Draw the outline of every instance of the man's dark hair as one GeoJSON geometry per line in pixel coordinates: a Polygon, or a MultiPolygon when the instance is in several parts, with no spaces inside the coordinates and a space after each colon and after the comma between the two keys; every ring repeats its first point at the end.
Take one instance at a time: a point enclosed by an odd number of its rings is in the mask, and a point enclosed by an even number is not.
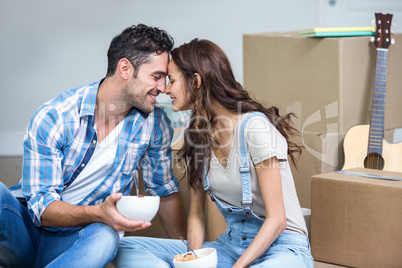
{"type": "Polygon", "coordinates": [[[111,43],[107,54],[108,58],[108,68],[106,76],[111,76],[115,73],[117,64],[121,58],[127,58],[134,67],[134,77],[137,76],[139,67],[143,64],[149,61],[149,55],[156,53],[157,54],[161,54],[165,52],[170,53],[174,43],[173,39],[166,31],[153,27],[142,24],[134,25],[127,28],[120,34],[114,37],[111,43]]]}

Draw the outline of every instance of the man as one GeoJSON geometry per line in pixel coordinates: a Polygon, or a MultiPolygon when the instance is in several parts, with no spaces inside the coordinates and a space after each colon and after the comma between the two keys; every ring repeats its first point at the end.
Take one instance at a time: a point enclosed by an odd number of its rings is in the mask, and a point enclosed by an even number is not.
{"type": "Polygon", "coordinates": [[[134,231],[146,228],[151,224],[127,219],[118,213],[115,203],[123,195],[129,195],[133,184],[134,172],[141,167],[146,188],[150,194],[161,196],[159,215],[170,237],[186,236],[185,217],[177,179],[173,175],[170,144],[173,133],[169,120],[161,109],[154,106],[158,94],[165,91],[168,60],[174,41],[165,31],[139,24],[126,29],[112,40],[108,52],[108,68],[106,77],[98,82],[70,90],[47,102],[38,109],[28,125],[24,140],[23,176],[18,184],[8,189],[0,182],[0,267],[30,267],[103,267],[113,259],[118,247],[120,231],[134,231]]]}

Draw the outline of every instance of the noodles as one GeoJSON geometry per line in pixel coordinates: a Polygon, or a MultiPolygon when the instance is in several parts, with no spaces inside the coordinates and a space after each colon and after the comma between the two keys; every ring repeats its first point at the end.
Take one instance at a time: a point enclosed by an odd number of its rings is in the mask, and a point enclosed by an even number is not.
{"type": "Polygon", "coordinates": [[[194,256],[194,254],[192,253],[187,253],[183,254],[179,254],[174,257],[174,261],[177,262],[182,262],[194,260],[198,258],[199,257],[194,256]]]}

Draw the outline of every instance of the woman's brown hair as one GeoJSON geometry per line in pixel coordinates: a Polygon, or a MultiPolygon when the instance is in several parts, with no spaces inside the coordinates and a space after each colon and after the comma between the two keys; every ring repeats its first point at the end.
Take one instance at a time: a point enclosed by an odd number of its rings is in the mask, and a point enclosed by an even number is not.
{"type": "Polygon", "coordinates": [[[295,163],[295,153],[301,153],[301,148],[296,144],[290,140],[290,137],[298,134],[298,130],[291,125],[291,117],[295,115],[291,113],[281,116],[279,114],[278,108],[273,106],[269,108],[265,108],[262,104],[252,99],[247,92],[236,80],[233,74],[228,58],[221,48],[214,43],[208,40],[203,40],[193,39],[192,41],[174,49],[171,54],[172,60],[183,75],[186,84],[190,99],[189,104],[191,108],[191,116],[188,128],[185,130],[183,147],[178,151],[178,157],[180,161],[184,166],[189,179],[189,186],[196,189],[202,185],[202,177],[204,166],[209,167],[209,163],[211,156],[211,150],[217,143],[212,135],[211,129],[213,129],[216,123],[216,115],[212,106],[216,102],[230,111],[236,113],[245,113],[255,111],[261,112],[267,116],[271,122],[286,139],[288,144],[288,153],[293,163],[295,163]],[[201,78],[201,83],[198,87],[196,72],[201,78]]]}

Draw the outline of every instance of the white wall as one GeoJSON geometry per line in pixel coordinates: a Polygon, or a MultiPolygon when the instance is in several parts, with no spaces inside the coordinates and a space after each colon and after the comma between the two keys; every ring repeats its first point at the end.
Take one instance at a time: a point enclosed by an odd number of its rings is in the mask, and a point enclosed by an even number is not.
{"type": "MultiPolygon", "coordinates": [[[[73,0],[65,1],[43,0],[0,0],[0,155],[17,155],[22,153],[23,132],[32,114],[41,104],[68,89],[99,80],[105,75],[107,62],[106,53],[111,39],[126,27],[138,23],[144,23],[165,29],[174,37],[177,46],[196,37],[210,39],[222,47],[227,53],[239,82],[243,83],[242,34],[258,32],[294,31],[304,28],[320,26],[326,22],[322,12],[327,12],[328,3],[324,0],[206,0],[202,1],[180,0],[73,0]]],[[[401,0],[387,0],[395,3],[401,0]]],[[[373,16],[370,10],[366,16],[373,16]]]]}

